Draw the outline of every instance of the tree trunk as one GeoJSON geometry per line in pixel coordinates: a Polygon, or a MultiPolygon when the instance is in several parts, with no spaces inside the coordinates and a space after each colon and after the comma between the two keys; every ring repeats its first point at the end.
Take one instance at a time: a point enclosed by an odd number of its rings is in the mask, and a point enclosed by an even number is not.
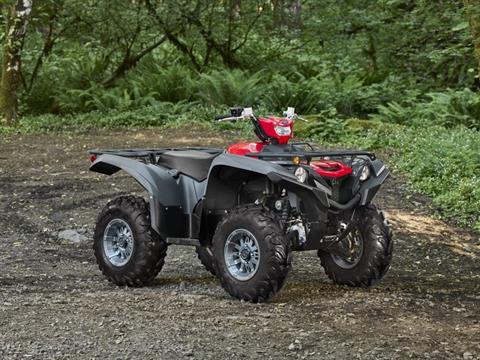
{"type": "Polygon", "coordinates": [[[3,50],[2,75],[0,85],[0,105],[1,121],[9,125],[14,125],[18,119],[17,109],[18,105],[17,91],[21,83],[21,53],[29,19],[32,9],[32,0],[16,0],[14,4],[6,10],[6,30],[3,50]]]}
{"type": "Polygon", "coordinates": [[[240,18],[241,14],[241,0],[230,0],[228,4],[229,8],[229,12],[230,11],[232,16],[236,18],[240,18]]]}
{"type": "Polygon", "coordinates": [[[464,4],[466,8],[466,12],[472,35],[473,38],[474,50],[478,63],[478,73],[480,78],[480,0],[464,0],[464,4]]]}
{"type": "Polygon", "coordinates": [[[274,27],[282,27],[284,24],[284,14],[285,0],[274,0],[272,1],[273,5],[273,23],[274,27]]]}
{"type": "Polygon", "coordinates": [[[272,4],[273,6],[273,23],[275,27],[288,27],[289,29],[300,30],[302,27],[302,0],[273,0],[272,4]]]}
{"type": "Polygon", "coordinates": [[[292,0],[290,4],[290,13],[292,18],[290,23],[290,27],[293,29],[297,30],[301,30],[303,26],[302,19],[302,4],[301,0],[292,0]]]}

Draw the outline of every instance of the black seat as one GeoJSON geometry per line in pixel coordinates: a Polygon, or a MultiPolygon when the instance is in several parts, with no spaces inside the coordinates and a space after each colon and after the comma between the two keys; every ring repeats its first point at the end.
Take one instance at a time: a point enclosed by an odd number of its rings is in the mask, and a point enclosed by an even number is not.
{"type": "Polygon", "coordinates": [[[181,150],[177,151],[168,151],[162,154],[158,162],[159,165],[164,166],[171,169],[175,169],[179,172],[193,178],[198,181],[203,181],[207,177],[210,166],[214,158],[220,154],[218,153],[210,154],[210,153],[194,150],[181,150]]]}

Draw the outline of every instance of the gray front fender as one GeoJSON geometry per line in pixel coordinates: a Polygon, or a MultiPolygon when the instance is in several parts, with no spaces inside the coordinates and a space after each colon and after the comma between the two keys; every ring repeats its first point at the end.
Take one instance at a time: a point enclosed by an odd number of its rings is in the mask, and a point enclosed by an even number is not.
{"type": "Polygon", "coordinates": [[[111,175],[121,170],[123,170],[136,179],[139,184],[148,192],[150,208],[152,228],[161,235],[163,235],[160,226],[160,204],[164,206],[177,206],[182,203],[181,195],[177,190],[177,183],[168,170],[155,165],[142,163],[140,161],[114,155],[104,154],[99,156],[96,160],[90,167],[91,171],[107,175],[111,175]]]}
{"type": "Polygon", "coordinates": [[[272,174],[278,174],[295,182],[297,182],[296,177],[291,173],[287,171],[281,166],[277,164],[250,157],[234,155],[226,153],[223,153],[215,158],[211,165],[209,177],[218,167],[225,166],[253,172],[264,175],[268,177],[272,176],[272,174]]]}
{"type": "Polygon", "coordinates": [[[300,183],[294,175],[279,164],[254,158],[224,153],[215,158],[211,165],[206,192],[206,196],[209,206],[215,208],[222,208],[222,205],[227,206],[233,205],[226,202],[222,195],[232,190],[222,184],[218,179],[218,175],[221,170],[227,168],[235,169],[247,172],[263,175],[272,182],[280,185],[288,190],[298,194],[305,202],[309,209],[308,210],[311,220],[317,220],[325,211],[328,207],[328,196],[331,195],[331,190],[321,185],[314,187],[300,183]]]}

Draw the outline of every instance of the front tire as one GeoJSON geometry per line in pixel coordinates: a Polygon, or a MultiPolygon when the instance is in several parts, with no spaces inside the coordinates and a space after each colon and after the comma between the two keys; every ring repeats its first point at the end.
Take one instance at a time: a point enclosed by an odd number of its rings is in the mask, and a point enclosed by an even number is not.
{"type": "Polygon", "coordinates": [[[94,252],[99,268],[109,281],[119,286],[141,287],[151,282],[163,267],[167,249],[167,244],[150,226],[150,214],[148,205],[143,198],[131,196],[123,196],[109,202],[98,216],[94,236],[94,252]]]}
{"type": "Polygon", "coordinates": [[[393,246],[391,231],[383,213],[373,204],[357,209],[355,217],[356,224],[350,232],[355,235],[352,240],[352,244],[358,244],[359,248],[354,259],[343,259],[330,253],[322,251],[317,252],[322,265],[327,275],[334,283],[342,285],[348,285],[354,287],[369,287],[384,277],[389,268],[392,256],[393,246]]]}
{"type": "Polygon", "coordinates": [[[235,298],[256,303],[266,301],[279,291],[284,284],[291,266],[291,258],[290,245],[276,217],[270,212],[263,208],[255,206],[242,206],[232,210],[218,225],[213,238],[213,247],[215,271],[224,289],[235,298]]]}
{"type": "Polygon", "coordinates": [[[212,250],[210,246],[197,246],[196,249],[197,256],[200,261],[207,271],[209,271],[212,275],[216,276],[213,258],[213,255],[212,250]]]}

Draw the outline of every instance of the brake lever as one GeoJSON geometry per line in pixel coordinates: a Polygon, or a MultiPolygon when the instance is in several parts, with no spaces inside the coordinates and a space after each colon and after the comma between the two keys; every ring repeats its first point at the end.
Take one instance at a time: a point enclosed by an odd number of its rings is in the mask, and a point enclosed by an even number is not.
{"type": "Polygon", "coordinates": [[[294,114],[290,116],[287,116],[287,112],[285,112],[282,114],[288,118],[288,119],[293,120],[300,120],[305,122],[309,122],[310,121],[306,119],[301,117],[297,114],[294,114]]]}

